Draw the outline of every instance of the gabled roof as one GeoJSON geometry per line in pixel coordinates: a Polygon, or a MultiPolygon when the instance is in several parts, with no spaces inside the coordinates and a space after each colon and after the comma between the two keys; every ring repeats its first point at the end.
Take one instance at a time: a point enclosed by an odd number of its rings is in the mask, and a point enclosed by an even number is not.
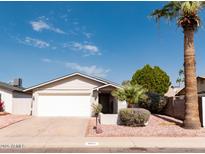
{"type": "Polygon", "coordinates": [[[196,78],[205,80],[205,77],[199,76],[196,78]]]}
{"type": "Polygon", "coordinates": [[[69,74],[62,77],[61,77],[51,80],[48,81],[34,86],[28,88],[24,90],[24,92],[28,91],[44,86],[58,81],[72,77],[76,75],[78,75],[82,77],[90,79],[101,83],[106,84],[104,85],[111,84],[116,86],[120,86],[117,84],[112,82],[98,77],[94,77],[89,75],[77,72],[75,73],[69,74]]]}
{"type": "MultiPolygon", "coordinates": [[[[184,86],[181,90],[176,93],[176,96],[185,95],[185,88],[184,86]]],[[[199,84],[201,83],[198,83],[198,79],[200,79],[205,80],[205,77],[199,76],[197,76],[197,84],[199,84]]],[[[203,93],[200,91],[198,91],[198,94],[203,93]]]]}
{"type": "Polygon", "coordinates": [[[163,95],[168,97],[172,97],[176,96],[177,93],[183,89],[183,87],[174,87],[170,86],[168,90],[168,91],[163,95]]]}
{"type": "Polygon", "coordinates": [[[1,82],[0,83],[0,87],[2,87],[2,88],[14,91],[23,91],[24,89],[19,87],[15,87],[7,83],[1,82]]]}
{"type": "Polygon", "coordinates": [[[111,83],[109,84],[104,85],[94,88],[94,90],[96,90],[100,89],[111,86],[117,88],[121,88],[121,86],[120,85],[112,84],[111,83]]]}

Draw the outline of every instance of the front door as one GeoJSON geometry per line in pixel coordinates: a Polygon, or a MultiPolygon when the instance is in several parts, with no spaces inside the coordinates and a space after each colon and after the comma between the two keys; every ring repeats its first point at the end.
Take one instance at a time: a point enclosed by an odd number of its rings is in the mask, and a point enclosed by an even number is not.
{"type": "Polygon", "coordinates": [[[102,93],[100,94],[99,95],[99,103],[101,104],[103,108],[102,109],[102,113],[113,113],[113,104],[114,103],[110,102],[110,94],[108,93],[102,93]]]}

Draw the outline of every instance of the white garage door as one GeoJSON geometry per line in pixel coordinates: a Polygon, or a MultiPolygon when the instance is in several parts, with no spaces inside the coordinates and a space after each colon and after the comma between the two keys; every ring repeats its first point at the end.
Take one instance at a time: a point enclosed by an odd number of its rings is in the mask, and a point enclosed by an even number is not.
{"type": "Polygon", "coordinates": [[[88,95],[81,95],[77,94],[79,95],[40,95],[38,98],[37,112],[38,116],[90,116],[91,114],[91,109],[90,96],[88,95]]]}

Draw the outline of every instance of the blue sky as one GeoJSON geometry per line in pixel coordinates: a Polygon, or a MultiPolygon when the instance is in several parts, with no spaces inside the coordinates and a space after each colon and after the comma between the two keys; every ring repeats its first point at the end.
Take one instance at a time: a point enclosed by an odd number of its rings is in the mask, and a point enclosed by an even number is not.
{"type": "MultiPolygon", "coordinates": [[[[148,17],[153,9],[161,7],[166,2],[0,2],[0,55],[1,53],[0,68],[1,72],[0,77],[0,81],[8,82],[17,77],[23,78],[23,83],[25,87],[31,86],[54,78],[74,72],[81,72],[101,77],[120,83],[124,80],[130,79],[133,73],[138,69],[147,64],[159,66],[167,72],[174,84],[178,74],[178,70],[183,66],[183,34],[181,29],[176,26],[175,22],[171,23],[163,22],[158,26],[153,19],[148,17]]],[[[205,42],[205,31],[203,27],[196,33],[195,40],[197,67],[197,75],[205,76],[205,42]]]]}

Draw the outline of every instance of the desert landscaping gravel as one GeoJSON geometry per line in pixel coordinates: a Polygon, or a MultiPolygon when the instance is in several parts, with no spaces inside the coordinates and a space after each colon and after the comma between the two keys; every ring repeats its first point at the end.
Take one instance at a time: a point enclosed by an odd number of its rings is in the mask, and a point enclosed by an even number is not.
{"type": "Polygon", "coordinates": [[[94,128],[95,124],[95,118],[91,118],[88,124],[86,135],[86,136],[91,137],[124,137],[128,136],[139,137],[150,137],[155,136],[168,137],[205,137],[205,128],[202,128],[198,130],[192,130],[184,129],[182,126],[182,121],[167,116],[161,115],[151,115],[148,125],[143,127],[131,127],[115,125],[100,125],[100,129],[101,128],[103,132],[99,134],[96,134],[96,132],[94,128]]]}

